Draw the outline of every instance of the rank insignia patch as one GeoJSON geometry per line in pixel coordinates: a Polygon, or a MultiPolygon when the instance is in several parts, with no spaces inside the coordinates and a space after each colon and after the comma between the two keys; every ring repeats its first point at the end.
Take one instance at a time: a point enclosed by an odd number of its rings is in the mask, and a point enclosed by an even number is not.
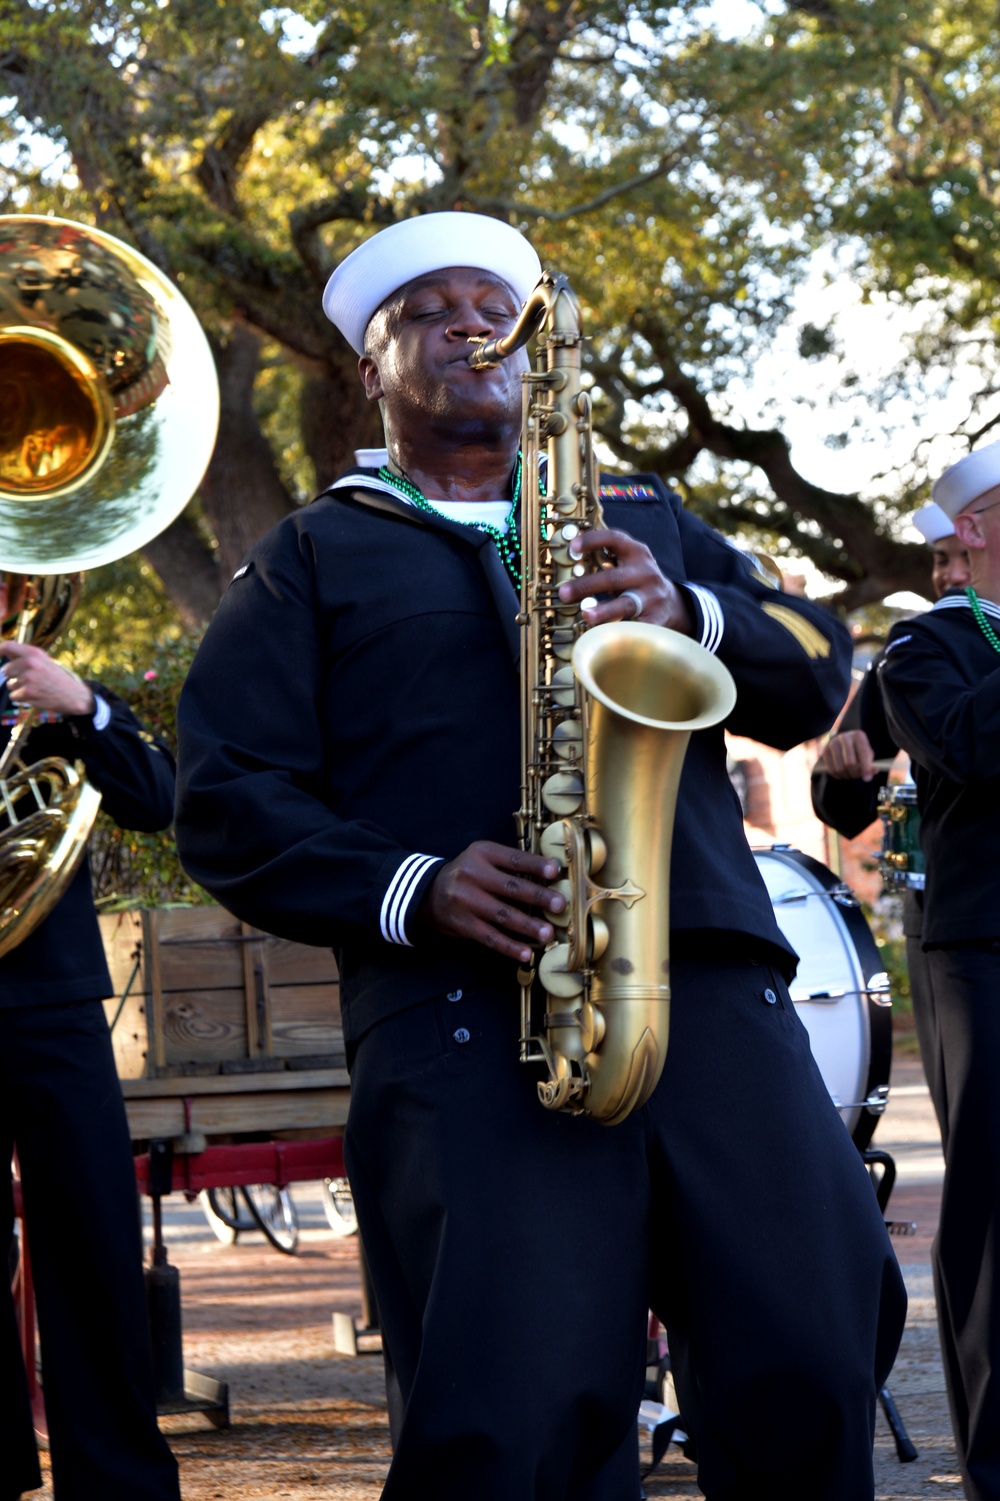
{"type": "Polygon", "coordinates": [[[641,484],[628,484],[602,483],[600,487],[600,499],[605,500],[657,499],[657,493],[653,487],[641,484]]]}
{"type": "Polygon", "coordinates": [[[809,621],[788,606],[768,601],[762,605],[763,612],[792,634],[810,659],[829,657],[831,650],[830,643],[820,630],[809,621]]]}

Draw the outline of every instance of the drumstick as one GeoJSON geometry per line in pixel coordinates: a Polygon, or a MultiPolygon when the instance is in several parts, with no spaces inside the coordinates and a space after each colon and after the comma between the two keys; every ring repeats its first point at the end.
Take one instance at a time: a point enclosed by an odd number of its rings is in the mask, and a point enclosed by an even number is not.
{"type": "Polygon", "coordinates": [[[884,758],[874,760],[873,764],[873,768],[876,772],[889,771],[896,765],[896,757],[884,758]]]}

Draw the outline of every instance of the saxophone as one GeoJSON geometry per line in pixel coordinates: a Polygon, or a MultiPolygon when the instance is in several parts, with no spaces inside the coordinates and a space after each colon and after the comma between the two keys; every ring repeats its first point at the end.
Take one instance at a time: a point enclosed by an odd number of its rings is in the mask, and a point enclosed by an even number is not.
{"type": "Polygon", "coordinates": [[[521,971],[521,1060],[548,1068],[537,1089],[544,1107],[589,1115],[606,1124],[619,1123],[648,1100],[663,1070],[669,1030],[669,866],[678,784],[690,732],[724,721],[735,703],[735,686],[727,669],[708,651],[675,631],[636,621],[586,627],[579,605],[561,602],[557,593],[563,581],[594,571],[594,592],[599,594],[601,565],[574,561],[569,546],[584,530],[604,526],[594,459],[590,397],[581,387],[580,307],[564,276],[544,272],[510,332],[498,340],[476,340],[469,364],[482,369],[505,358],[537,334],[535,369],[524,376],[522,401],[521,642],[521,807],[515,816],[521,847],[559,861],[565,912],[550,919],[558,931],[534,963],[521,971]],[[541,453],[548,455],[544,494],[539,480],[541,453]]]}

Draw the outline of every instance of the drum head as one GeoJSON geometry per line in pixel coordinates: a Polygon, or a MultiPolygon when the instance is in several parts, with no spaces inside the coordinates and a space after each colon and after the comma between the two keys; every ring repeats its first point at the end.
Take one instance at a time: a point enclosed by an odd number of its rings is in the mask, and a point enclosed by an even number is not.
{"type": "Polygon", "coordinates": [[[770,897],[779,928],[799,956],[798,972],[790,988],[795,1007],[809,1034],[812,1051],[828,1089],[860,1151],[868,1145],[881,1114],[866,1107],[866,1100],[888,1090],[891,1061],[891,1018],[887,978],[872,933],[853,895],[827,867],[792,848],[778,846],[753,852],[770,897]]]}

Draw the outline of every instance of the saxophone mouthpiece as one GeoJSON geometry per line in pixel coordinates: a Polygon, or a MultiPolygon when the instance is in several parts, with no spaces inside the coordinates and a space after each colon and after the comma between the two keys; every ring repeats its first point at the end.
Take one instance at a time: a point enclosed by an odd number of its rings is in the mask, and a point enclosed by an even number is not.
{"type": "Polygon", "coordinates": [[[468,359],[468,364],[474,369],[483,369],[494,368],[502,362],[503,354],[499,347],[502,341],[496,339],[490,340],[480,339],[470,335],[469,342],[477,346],[468,359]]]}

